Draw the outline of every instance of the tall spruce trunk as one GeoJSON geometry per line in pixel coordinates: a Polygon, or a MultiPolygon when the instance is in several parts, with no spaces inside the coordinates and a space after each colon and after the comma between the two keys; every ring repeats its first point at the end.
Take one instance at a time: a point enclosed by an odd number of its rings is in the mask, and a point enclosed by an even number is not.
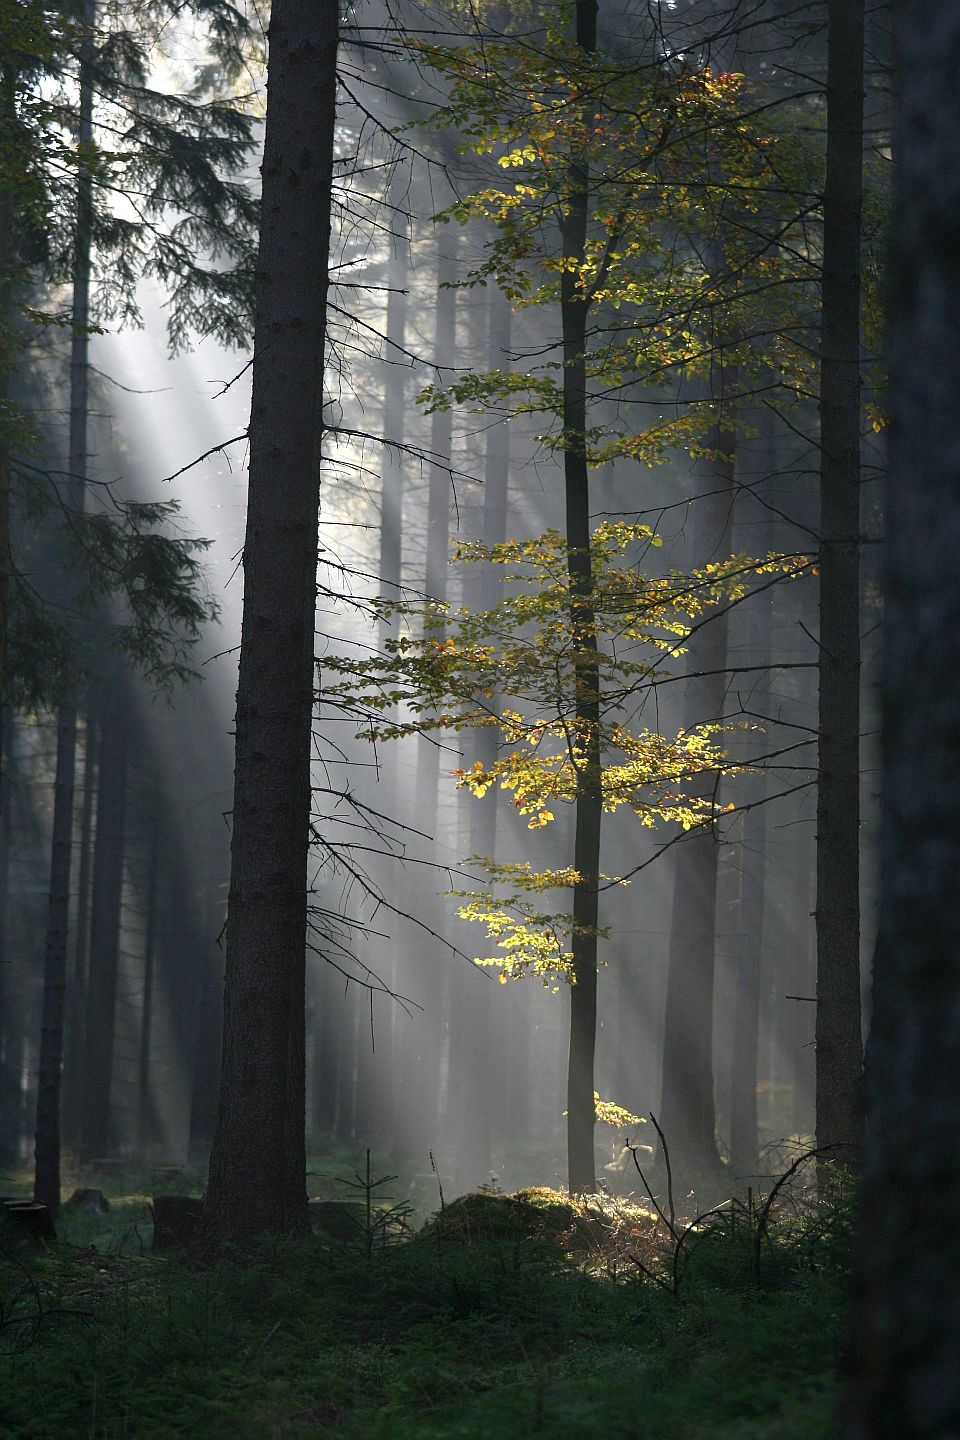
{"type": "MultiPolygon", "coordinates": [[[[389,198],[393,217],[387,271],[388,284],[385,358],[390,362],[384,378],[382,419],[381,506],[379,573],[381,598],[389,601],[399,599],[403,543],[402,523],[405,480],[404,449],[410,372],[405,362],[410,265],[409,222],[405,214],[407,175],[398,170],[390,189],[389,198]]],[[[403,1079],[400,1070],[405,1018],[396,1003],[388,999],[374,1017],[376,1053],[366,1057],[368,1076],[363,1085],[371,1098],[364,1098],[363,1109],[366,1117],[376,1105],[375,1125],[379,1133],[391,1135],[393,1154],[407,1156],[403,1079]]],[[[379,808],[389,816],[396,817],[399,747],[388,746],[378,754],[382,792],[379,808]]],[[[402,990],[397,946],[392,946],[383,977],[388,988],[395,992],[402,990]]],[[[378,638],[381,652],[393,630],[389,622],[381,621],[378,638]]],[[[376,970],[383,953],[378,951],[376,970]]]]}
{"type": "MultiPolygon", "coordinates": [[[[677,845],[664,1022],[663,1075],[659,1117],[670,1151],[675,1181],[684,1188],[713,1182],[721,1169],[715,1134],[716,1120],[713,1060],[717,895],[719,842],[711,827],[695,829],[677,845]]],[[[696,468],[708,488],[693,503],[690,518],[699,565],[730,555],[734,483],[734,435],[717,425],[708,436],[707,447],[721,454],[717,460],[702,463],[696,468]]],[[[685,727],[717,720],[723,714],[727,689],[727,619],[724,607],[695,632],[688,646],[687,663],[690,676],[684,696],[685,727]]],[[[691,795],[707,800],[714,794],[716,777],[709,772],[686,787],[691,795]]],[[[723,405],[724,382],[721,368],[719,403],[723,405]]]]}
{"type": "MultiPolygon", "coordinates": [[[[469,971],[461,978],[459,1040],[451,1049],[451,1083],[457,1102],[457,1190],[462,1191],[487,1182],[491,1173],[492,1127],[498,1092],[503,1090],[506,1057],[503,1028],[493,1022],[494,987],[489,970],[469,971]]],[[[484,544],[489,548],[506,540],[509,485],[509,430],[505,421],[486,429],[482,520],[484,544]]],[[[496,859],[498,794],[495,788],[482,798],[469,800],[470,850],[473,855],[496,859]]],[[[493,290],[488,299],[487,369],[505,369],[509,363],[511,309],[499,290],[493,290]]],[[[497,758],[498,730],[492,725],[472,731],[472,756],[488,771],[497,758]]],[[[480,610],[490,609],[501,596],[495,566],[484,564],[476,590],[480,610]]],[[[519,1003],[522,991],[505,997],[511,1008],[519,1003]]],[[[523,1105],[524,1096],[510,1096],[513,1105],[523,1105]]],[[[499,702],[494,697],[490,708],[497,710],[499,702]]]]}
{"type": "MultiPolygon", "coordinates": [[[[35,1198],[56,1214],[60,1199],[61,1097],[70,890],[73,849],[73,819],[76,760],[77,708],[75,696],[70,692],[61,699],[58,716],[55,787],[37,1101],[35,1151],[35,1198]]],[[[67,507],[75,515],[83,510],[87,468],[90,290],[93,207],[90,166],[81,163],[78,168],[76,226],[74,240],[67,507]]],[[[92,143],[93,83],[92,69],[96,0],[84,0],[80,18],[84,33],[81,41],[77,141],[79,155],[87,154],[92,143]]],[[[76,588],[68,579],[67,608],[72,604],[76,588]]]]}
{"type": "Polygon", "coordinates": [[[862,1144],[859,872],[860,590],[860,296],[863,116],[863,0],[829,0],[828,15],[827,144],[823,250],[820,421],[821,454],[819,766],[817,816],[817,894],[816,1143],[837,1162],[856,1166],[862,1144]]]}
{"type": "Polygon", "coordinates": [[[2,752],[0,759],[0,1166],[13,1168],[18,1162],[18,1138],[14,1125],[19,1087],[14,1058],[15,1030],[12,1000],[12,965],[10,939],[10,902],[11,818],[10,812],[11,762],[15,733],[13,710],[8,703],[0,714],[0,745],[2,752]]]}
{"type": "Polygon", "coordinates": [[[83,795],[79,831],[80,858],[78,872],[76,914],[72,972],[68,990],[68,1021],[66,1035],[61,1125],[64,1144],[76,1150],[79,1146],[82,1107],[83,1065],[89,944],[92,863],[94,848],[94,803],[96,795],[97,742],[96,689],[90,685],[87,696],[84,729],[83,795]]]}
{"type": "Polygon", "coordinates": [[[960,1328],[960,1074],[957,1063],[960,1040],[960,691],[955,679],[960,670],[960,457],[957,444],[957,412],[960,393],[960,91],[960,9],[948,0],[904,0],[895,11],[899,123],[890,289],[890,470],[886,496],[887,539],[884,632],[880,925],[875,955],[872,1023],[867,1052],[867,1138],[861,1205],[858,1292],[849,1344],[853,1373],[846,1433],[853,1440],[948,1440],[960,1431],[960,1368],[956,1360],[960,1328]]]}
{"type": "Polygon", "coordinates": [[[236,761],[227,931],[222,1074],[204,1221],[206,1235],[217,1242],[243,1242],[263,1233],[308,1232],[305,1163],[304,999],[318,517],[323,424],[322,407],[329,254],[339,12],[337,0],[274,0],[269,27],[269,97],[265,126],[261,231],[256,277],[256,308],[248,506],[244,556],[244,598],[236,721],[236,761]]]}
{"type": "MultiPolygon", "coordinates": [[[[408,1042],[399,1059],[402,1067],[403,1125],[411,1152],[426,1170],[429,1152],[439,1147],[443,1042],[451,1000],[449,964],[431,935],[419,930],[414,933],[411,978],[415,996],[423,1005],[410,1024],[408,1042]]],[[[442,605],[447,600],[450,539],[451,480],[450,466],[453,432],[453,411],[437,409],[431,417],[429,448],[430,452],[424,590],[428,599],[442,605]]],[[[444,233],[438,251],[436,275],[434,360],[436,367],[453,367],[456,357],[457,290],[453,286],[456,279],[456,236],[444,233]]],[[[416,773],[417,825],[431,834],[430,859],[439,864],[445,857],[445,848],[438,834],[439,808],[440,751],[434,737],[420,736],[417,743],[416,773]]],[[[441,872],[426,871],[421,917],[433,933],[442,936],[447,922],[445,906],[437,893],[441,872]]]]}
{"type": "MultiPolygon", "coordinates": [[[[762,971],[767,830],[766,775],[755,776],[748,793],[753,806],[744,817],[739,853],[740,883],[737,912],[736,988],[731,1050],[730,1095],[730,1168],[736,1180],[751,1176],[756,1168],[759,1149],[758,1105],[759,1030],[762,971]]],[[[750,643],[749,664],[755,665],[769,662],[771,622],[771,598],[767,592],[751,599],[750,643]]]]}
{"type": "Polygon", "coordinates": [[[146,906],[143,963],[143,994],[140,1024],[138,1068],[137,1147],[141,1157],[159,1137],[152,1091],[152,1064],[155,969],[158,924],[159,874],[162,805],[160,780],[158,775],[151,789],[149,805],[149,834],[147,858],[146,906]]]}
{"type": "MultiPolygon", "coordinates": [[[[10,380],[13,367],[14,284],[17,258],[14,228],[16,218],[12,193],[8,187],[0,187],[0,714],[4,709],[7,692],[7,664],[10,582],[11,575],[10,546],[11,456],[9,425],[10,380]]],[[[0,61],[0,124],[10,128],[11,137],[17,128],[16,95],[16,71],[10,64],[0,61]]]]}
{"type": "Polygon", "coordinates": [[[86,1160],[107,1157],[111,1143],[111,1098],[124,859],[128,758],[128,693],[116,672],[104,685],[100,711],[96,838],[93,867],[90,927],[90,951],[86,1013],[80,1155],[86,1160]]]}
{"type": "MultiPolygon", "coordinates": [[[[602,775],[600,741],[600,673],[590,545],[589,479],[586,449],[586,332],[589,304],[577,285],[577,274],[564,269],[561,285],[565,505],[571,623],[574,643],[575,725],[578,751],[575,803],[574,884],[572,914],[570,1016],[567,1086],[568,1187],[571,1193],[592,1193],[596,1191],[594,1074],[597,1016],[597,934],[602,807],[602,775]]],[[[563,256],[581,263],[585,253],[589,197],[588,166],[574,159],[569,168],[570,186],[562,226],[563,256]]],[[[597,0],[576,0],[576,43],[587,53],[596,52],[597,0]]]]}

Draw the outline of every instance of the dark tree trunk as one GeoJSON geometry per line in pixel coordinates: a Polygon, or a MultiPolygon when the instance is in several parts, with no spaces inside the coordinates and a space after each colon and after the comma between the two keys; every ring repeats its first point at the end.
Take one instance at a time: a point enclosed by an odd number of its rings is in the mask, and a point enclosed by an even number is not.
{"type": "MultiPolygon", "coordinates": [[[[7,653],[10,582],[10,518],[11,468],[9,399],[12,353],[3,353],[0,357],[0,714],[4,709],[7,693],[7,653]]],[[[13,337],[13,296],[17,260],[14,227],[15,222],[14,199],[10,187],[0,187],[0,335],[10,338],[3,349],[7,352],[13,337]]],[[[9,142],[11,147],[17,126],[16,99],[16,72],[10,64],[0,62],[0,124],[9,129],[9,142]]]]}
{"type": "MultiPolygon", "coordinates": [[[[600,745],[600,679],[590,546],[589,479],[586,449],[586,331],[589,305],[577,284],[577,275],[565,269],[561,281],[565,505],[576,696],[575,723],[581,756],[576,782],[574,864],[578,878],[574,885],[567,1098],[568,1185],[571,1193],[593,1193],[596,1189],[594,1138],[595,1121],[594,1074],[597,1015],[597,935],[602,804],[602,775],[600,745]]],[[[570,187],[562,230],[563,254],[581,262],[585,252],[589,196],[589,174],[585,164],[574,159],[569,170],[570,187]]],[[[589,54],[596,50],[597,0],[576,0],[576,43],[589,54]]]]}
{"type": "Polygon", "coordinates": [[[859,550],[860,520],[860,298],[863,90],[863,0],[830,0],[828,11],[827,144],[823,255],[820,423],[821,461],[820,547],[820,635],[819,764],[817,822],[817,907],[816,1119],[817,1141],[837,1162],[857,1165],[861,1144],[861,998],[859,944],[859,741],[860,717],[859,550]]]}
{"type": "Polygon", "coordinates": [[[90,952],[85,1031],[81,1143],[82,1157],[88,1160],[107,1156],[111,1141],[110,1110],[125,839],[128,739],[128,693],[116,674],[106,683],[102,701],[99,744],[99,779],[91,903],[90,952]]]}
{"type": "MultiPolygon", "coordinates": [[[[54,1219],[59,1211],[60,1190],[61,1100],[69,908],[72,861],[77,718],[76,699],[71,693],[62,699],[58,717],[55,790],[36,1121],[35,1170],[35,1200],[47,1205],[54,1219]]],[[[78,169],[76,227],[74,239],[68,473],[66,501],[69,512],[79,514],[83,510],[87,468],[90,288],[92,232],[92,178],[87,164],[78,169]]],[[[85,33],[81,42],[80,81],[77,141],[81,156],[92,143],[93,82],[92,69],[96,0],[83,0],[80,21],[85,33]]],[[[69,592],[64,599],[69,610],[75,596],[69,592]]]]}
{"type": "Polygon", "coordinates": [[[244,558],[244,601],[237,711],[231,878],[228,907],[222,1076],[204,1223],[207,1234],[217,1241],[243,1241],[265,1232],[307,1233],[304,1064],[304,995],[318,515],[323,425],[322,408],[339,12],[336,0],[274,0],[269,27],[269,96],[265,132],[261,234],[258,260],[248,508],[244,558]]]}
{"type": "Polygon", "coordinates": [[[158,919],[159,866],[161,831],[161,806],[159,778],[153,786],[150,804],[150,825],[147,860],[145,933],[143,964],[143,994],[139,1041],[137,1143],[141,1156],[157,1139],[153,1101],[151,1068],[153,1036],[154,976],[158,919]]]}
{"type": "Polygon", "coordinates": [[[2,724],[0,768],[0,1167],[13,1166],[17,1160],[18,1136],[15,1131],[14,1120],[17,1110],[18,1085],[14,1060],[14,1050],[16,1041],[11,993],[12,967],[9,922],[11,835],[10,801],[11,781],[11,764],[15,732],[13,711],[8,703],[2,711],[2,724]]]}
{"type": "Polygon", "coordinates": [[[957,1058],[960,1041],[960,689],[955,681],[960,669],[960,459],[957,446],[957,412],[960,393],[960,110],[956,77],[960,60],[960,9],[948,0],[904,1],[896,13],[899,129],[890,293],[890,474],[886,496],[887,546],[884,626],[882,877],[871,1034],[867,1054],[868,1122],[860,1231],[859,1290],[850,1345],[854,1369],[847,1434],[854,1440],[951,1440],[960,1430],[960,1367],[957,1363],[960,1305],[960,1105],[957,1058]]]}

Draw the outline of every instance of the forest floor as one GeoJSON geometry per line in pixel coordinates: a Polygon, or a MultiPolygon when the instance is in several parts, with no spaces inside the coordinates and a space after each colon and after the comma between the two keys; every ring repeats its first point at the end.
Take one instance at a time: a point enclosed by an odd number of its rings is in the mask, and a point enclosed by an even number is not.
{"type": "MultiPolygon", "coordinates": [[[[201,1268],[177,1257],[153,1256],[146,1195],[117,1174],[108,1215],[64,1215],[57,1244],[44,1251],[7,1251],[0,1259],[0,1437],[11,1440],[299,1440],[326,1435],[367,1440],[511,1440],[529,1436],[628,1437],[645,1440],[831,1440],[836,1433],[837,1368],[848,1289],[849,1205],[786,1209],[756,1247],[756,1214],[740,1209],[722,1216],[685,1241],[673,1294],[673,1244],[662,1228],[618,1212],[615,1243],[568,1247],[550,1230],[459,1223],[457,1202],[418,1235],[383,1245],[385,1227],[362,1216],[355,1238],[271,1243],[201,1268]]],[[[500,1197],[505,1216],[521,1213],[508,1197],[500,1197]]]]}

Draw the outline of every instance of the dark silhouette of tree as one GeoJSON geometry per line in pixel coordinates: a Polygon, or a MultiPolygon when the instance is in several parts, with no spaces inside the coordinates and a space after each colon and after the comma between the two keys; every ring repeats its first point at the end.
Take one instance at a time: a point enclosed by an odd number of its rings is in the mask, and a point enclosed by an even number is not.
{"type": "Polygon", "coordinates": [[[817,900],[816,1141],[839,1161],[857,1164],[861,1142],[861,1031],[859,877],[860,815],[860,394],[861,224],[863,181],[863,0],[832,0],[828,8],[827,139],[823,223],[820,403],[821,488],[820,525],[820,676],[817,835],[817,900]]]}
{"type": "Polygon", "coordinates": [[[231,873],[227,920],[223,1066],[205,1212],[206,1233],[216,1241],[242,1241],[264,1232],[304,1232],[308,1229],[304,1126],[304,999],[316,582],[324,361],[334,139],[339,8],[335,0],[274,0],[269,27],[269,97],[265,129],[260,243],[255,284],[255,324],[248,505],[244,561],[244,599],[237,712],[231,873]]]}
{"type": "Polygon", "coordinates": [[[873,1016],[867,1055],[869,1105],[859,1253],[859,1294],[851,1340],[853,1376],[846,1433],[854,1440],[946,1440],[960,1425],[960,1369],[955,1361],[960,1302],[956,1278],[960,1257],[960,1110],[957,1094],[957,1050],[960,1031],[960,831],[955,823],[960,794],[960,692],[954,681],[960,662],[960,467],[957,455],[957,399],[960,394],[960,211],[956,189],[960,168],[960,114],[956,77],[960,48],[960,10],[945,0],[901,5],[896,13],[898,128],[890,290],[890,471],[887,486],[887,545],[883,704],[880,923],[875,957],[873,1016]]]}

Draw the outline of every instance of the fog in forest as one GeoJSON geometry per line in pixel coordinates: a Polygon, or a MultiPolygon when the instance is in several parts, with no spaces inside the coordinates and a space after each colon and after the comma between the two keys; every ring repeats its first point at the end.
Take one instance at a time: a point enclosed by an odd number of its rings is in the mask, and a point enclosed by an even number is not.
{"type": "MultiPolygon", "coordinates": [[[[542,871],[573,865],[574,805],[562,794],[547,820],[525,807],[523,789],[495,783],[480,797],[458,780],[510,751],[503,728],[422,727],[410,688],[398,680],[393,701],[328,693],[327,686],[399,639],[422,634],[423,602],[451,607],[438,645],[455,644],[456,616],[545,583],[451,557],[462,542],[496,545],[565,530],[562,454],[543,441],[544,417],[501,398],[430,409],[420,393],[481,371],[546,374],[560,335],[556,306],[511,307],[496,285],[472,282],[492,234],[480,219],[438,223],[432,218],[491,174],[481,156],[458,154],[456,133],[429,125],[443,82],[404,54],[388,19],[365,9],[365,23],[386,39],[350,51],[336,141],[337,167],[318,583],[306,1043],[307,1153],[353,1168],[367,1147],[397,1172],[419,1211],[435,1209],[439,1190],[566,1184],[565,1126],[570,987],[562,965],[498,967],[511,950],[481,922],[463,919],[466,891],[495,905],[504,888],[478,860],[542,871]],[[370,739],[371,726],[404,731],[370,739]]],[[[712,821],[705,825],[620,807],[603,816],[595,1092],[629,1116],[596,1125],[597,1185],[623,1195],[640,1185],[625,1139],[657,1148],[651,1116],[663,1113],[667,991],[681,1133],[693,1185],[722,1164],[742,1187],[813,1142],[815,1000],[818,446],[802,402],[781,414],[775,379],[744,382],[722,454],[669,450],[650,465],[621,454],[596,465],[590,483],[591,522],[650,526],[651,537],[628,544],[624,561],[656,579],[740,557],[795,556],[795,570],[760,576],[706,617],[697,643],[638,650],[650,665],[609,709],[614,722],[668,737],[716,724],[725,758],[709,779],[712,821]],[[695,1113],[715,1116],[715,1134],[694,1154],[695,1113]]],[[[144,323],[91,336],[87,490],[109,482],[124,499],[177,501],[176,531],[204,540],[200,584],[213,607],[186,659],[193,677],[160,689],[126,660],[110,659],[94,619],[79,643],[99,653],[80,689],[64,1040],[63,1131],[66,1165],[107,1173],[133,1160],[202,1173],[215,1123],[223,1014],[224,929],[230,869],[234,702],[242,595],[250,351],[195,334],[170,357],[163,287],[147,278],[136,289],[144,323]]],[[[33,1147],[57,751],[57,708],[10,703],[5,714],[0,886],[2,973],[0,1152],[8,1169],[28,1165],[33,1147]]],[[[876,601],[868,554],[863,566],[862,963],[871,955],[875,788],[870,753],[876,671],[870,637],[876,601]]],[[[592,423],[614,429],[647,424],[682,400],[679,378],[597,388],[592,423]]],[[[43,345],[34,382],[49,454],[66,447],[65,338],[55,332],[43,345]]],[[[706,49],[763,79],[770,49],[715,36],[706,49]]],[[[644,26],[630,7],[608,6],[601,17],[602,42],[639,44],[644,26]]],[[[29,581],[56,598],[55,560],[37,556],[29,581]]],[[[570,891],[550,889],[532,909],[566,913],[570,891]]],[[[611,632],[599,641],[611,656],[628,641],[611,632]]],[[[408,7],[412,33],[433,13],[408,7]]],[[[546,923],[555,953],[570,942],[546,923]]],[[[863,441],[867,482],[874,436],[863,441]]]]}

